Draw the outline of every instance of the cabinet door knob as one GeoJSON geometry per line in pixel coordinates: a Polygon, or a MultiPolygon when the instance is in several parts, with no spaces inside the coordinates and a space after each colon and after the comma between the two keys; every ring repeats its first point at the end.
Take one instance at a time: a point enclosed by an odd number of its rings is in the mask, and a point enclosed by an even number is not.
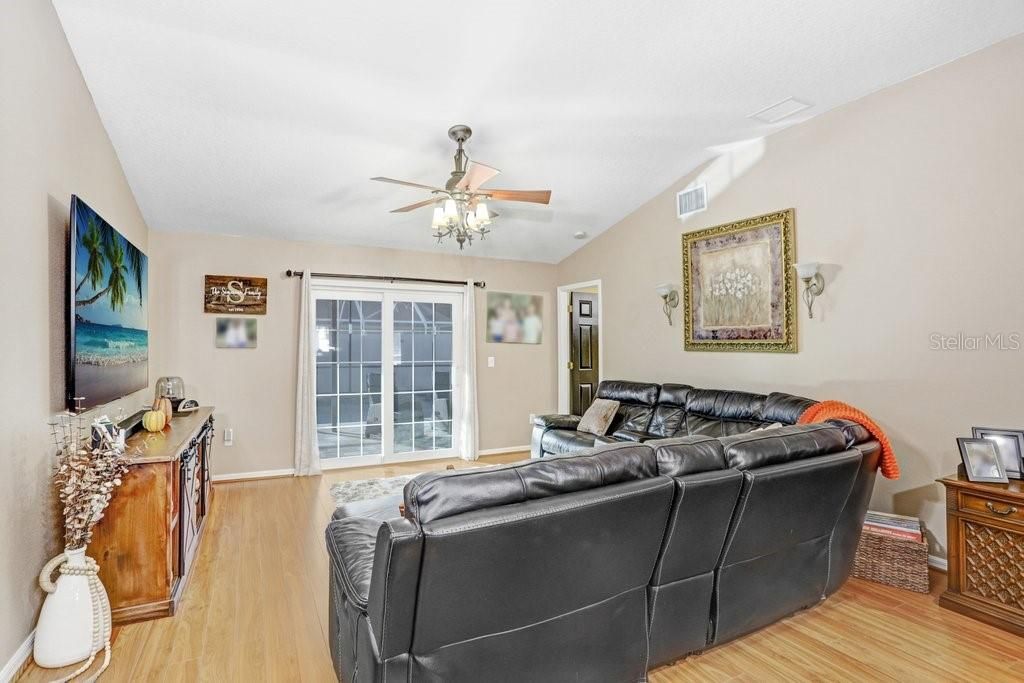
{"type": "Polygon", "coordinates": [[[986,508],[991,512],[998,515],[1004,516],[1016,513],[1018,511],[1016,507],[1012,506],[1009,506],[1003,509],[997,509],[995,505],[991,502],[986,502],[986,508]]]}

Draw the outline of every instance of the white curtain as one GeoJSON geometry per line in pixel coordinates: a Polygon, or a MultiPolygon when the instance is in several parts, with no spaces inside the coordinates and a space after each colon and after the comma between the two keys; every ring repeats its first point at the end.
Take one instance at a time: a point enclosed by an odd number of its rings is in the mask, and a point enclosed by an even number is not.
{"type": "Polygon", "coordinates": [[[315,364],[314,355],[316,348],[315,310],[311,282],[311,272],[308,267],[303,270],[300,291],[296,396],[294,464],[295,476],[305,476],[321,474],[321,469],[317,443],[315,388],[315,364]]]}
{"type": "Polygon", "coordinates": [[[479,456],[478,412],[477,404],[476,362],[475,283],[470,279],[466,284],[463,305],[463,325],[465,342],[463,348],[458,380],[462,388],[461,395],[461,419],[456,437],[456,447],[461,457],[466,460],[476,460],[479,456]]]}

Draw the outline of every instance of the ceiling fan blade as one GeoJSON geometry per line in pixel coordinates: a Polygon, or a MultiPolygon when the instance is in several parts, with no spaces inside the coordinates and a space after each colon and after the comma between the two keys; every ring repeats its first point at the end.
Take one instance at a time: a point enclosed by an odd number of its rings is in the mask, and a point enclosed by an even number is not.
{"type": "Polygon", "coordinates": [[[470,161],[465,174],[456,185],[457,189],[467,190],[471,192],[475,191],[481,185],[500,173],[500,170],[478,162],[470,161]]]}
{"type": "Polygon", "coordinates": [[[502,201],[514,201],[547,204],[550,202],[551,190],[539,190],[535,191],[513,190],[487,189],[481,193],[486,194],[492,199],[502,201]]]}
{"type": "Polygon", "coordinates": [[[430,199],[405,206],[389,211],[392,213],[402,213],[411,211],[440,202],[440,198],[435,197],[430,199]]]}
{"type": "Polygon", "coordinates": [[[446,191],[442,188],[440,188],[412,182],[399,180],[385,177],[374,177],[370,180],[377,181],[424,189],[443,192],[446,191]]]}

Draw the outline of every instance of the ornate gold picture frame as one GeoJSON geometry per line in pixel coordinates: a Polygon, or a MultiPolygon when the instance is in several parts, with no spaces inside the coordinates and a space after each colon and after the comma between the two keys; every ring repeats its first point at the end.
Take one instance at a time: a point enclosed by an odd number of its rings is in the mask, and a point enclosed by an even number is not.
{"type": "Polygon", "coordinates": [[[682,235],[682,262],[684,314],[684,348],[688,351],[739,351],[797,353],[796,279],[791,266],[795,261],[795,209],[787,209],[687,233],[682,235]]]}

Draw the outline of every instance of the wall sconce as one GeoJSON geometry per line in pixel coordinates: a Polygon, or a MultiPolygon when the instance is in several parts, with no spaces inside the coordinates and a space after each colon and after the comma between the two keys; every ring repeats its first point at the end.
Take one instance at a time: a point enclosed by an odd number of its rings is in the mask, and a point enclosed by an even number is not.
{"type": "Polygon", "coordinates": [[[804,283],[804,290],[802,296],[808,311],[808,317],[813,319],[813,312],[812,308],[814,299],[822,293],[824,289],[825,283],[823,278],[819,271],[819,263],[815,262],[795,263],[794,266],[798,276],[804,283]]]}
{"type": "Polygon", "coordinates": [[[679,298],[678,292],[673,284],[669,283],[658,284],[655,289],[657,293],[663,300],[663,310],[668,320],[668,324],[672,326],[672,309],[678,306],[679,298]]]}

